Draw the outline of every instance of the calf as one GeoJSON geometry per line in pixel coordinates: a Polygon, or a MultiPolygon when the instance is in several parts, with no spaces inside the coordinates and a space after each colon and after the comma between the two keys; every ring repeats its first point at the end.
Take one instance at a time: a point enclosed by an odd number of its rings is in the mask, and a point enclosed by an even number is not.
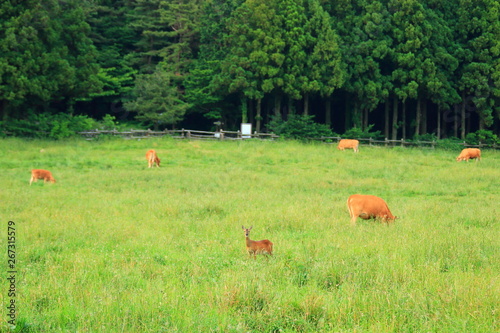
{"type": "Polygon", "coordinates": [[[358,217],[366,220],[371,219],[379,219],[385,222],[389,223],[394,221],[397,217],[393,216],[384,200],[378,197],[371,195],[364,195],[356,194],[350,196],[347,201],[347,204],[351,219],[351,224],[354,225],[358,217]]]}
{"type": "Polygon", "coordinates": [[[467,149],[463,149],[460,154],[456,159],[457,163],[458,162],[465,160],[468,162],[470,158],[471,159],[476,159],[476,161],[481,160],[481,153],[480,149],[476,148],[465,148],[467,149]]]}
{"type": "Polygon", "coordinates": [[[146,158],[148,162],[148,167],[150,168],[154,165],[156,165],[158,167],[160,167],[160,160],[156,154],[155,150],[148,150],[146,154],[146,158]]]}
{"type": "Polygon", "coordinates": [[[33,182],[37,182],[38,179],[43,179],[45,184],[48,181],[52,182],[50,183],[55,183],[56,181],[53,177],[50,171],[41,169],[33,169],[31,172],[30,186],[32,183],[33,182]]]}
{"type": "Polygon", "coordinates": [[[353,149],[354,152],[359,152],[358,146],[359,148],[359,141],[357,140],[343,139],[341,140],[340,140],[338,144],[337,149],[342,150],[342,151],[346,149],[353,149]]]}

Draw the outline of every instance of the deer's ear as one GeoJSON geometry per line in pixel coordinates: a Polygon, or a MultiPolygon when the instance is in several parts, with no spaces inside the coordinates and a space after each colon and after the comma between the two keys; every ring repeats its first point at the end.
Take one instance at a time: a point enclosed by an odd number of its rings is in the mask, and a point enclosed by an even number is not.
{"type": "Polygon", "coordinates": [[[254,227],[252,226],[248,229],[250,230],[254,227]]]}
{"type": "Polygon", "coordinates": [[[243,225],[242,226],[243,231],[245,229],[243,225]]]}

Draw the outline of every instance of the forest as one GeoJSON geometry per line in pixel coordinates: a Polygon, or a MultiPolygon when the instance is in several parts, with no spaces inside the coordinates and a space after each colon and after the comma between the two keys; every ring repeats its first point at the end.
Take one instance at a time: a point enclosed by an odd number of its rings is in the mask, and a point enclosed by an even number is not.
{"type": "Polygon", "coordinates": [[[288,121],[296,119],[319,124],[333,133],[344,133],[353,129],[366,133],[371,131],[390,139],[429,137],[436,138],[461,138],[478,133],[500,135],[500,2],[495,0],[176,0],[8,0],[0,3],[0,135],[31,136],[35,133],[63,137],[69,133],[105,124],[160,129],[173,128],[212,129],[218,125],[228,130],[238,130],[241,123],[252,123],[254,130],[260,132],[273,131],[288,121]]]}

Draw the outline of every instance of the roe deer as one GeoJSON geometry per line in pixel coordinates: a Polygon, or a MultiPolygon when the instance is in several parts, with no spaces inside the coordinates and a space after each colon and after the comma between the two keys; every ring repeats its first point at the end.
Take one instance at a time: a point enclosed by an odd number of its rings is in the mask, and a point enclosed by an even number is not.
{"type": "Polygon", "coordinates": [[[267,254],[272,255],[273,242],[272,244],[272,242],[268,240],[254,241],[249,238],[250,232],[251,228],[252,230],[252,226],[249,228],[245,228],[243,225],[242,228],[244,231],[246,239],[246,247],[249,254],[251,256],[253,255],[255,260],[257,254],[267,254]]]}

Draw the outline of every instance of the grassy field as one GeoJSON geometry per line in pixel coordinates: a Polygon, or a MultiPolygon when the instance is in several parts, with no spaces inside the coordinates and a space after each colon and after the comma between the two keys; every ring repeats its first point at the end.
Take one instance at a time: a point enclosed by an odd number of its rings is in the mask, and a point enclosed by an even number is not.
{"type": "MultiPolygon", "coordinates": [[[[455,162],[458,151],[360,147],[360,153],[337,151],[334,145],[287,142],[207,142],[166,139],[135,141],[118,140],[53,142],[6,139],[0,140],[1,249],[7,267],[7,224],[10,219],[16,223],[16,332],[500,332],[500,151],[484,150],[482,162],[455,162]],[[346,197],[358,193],[383,197],[398,220],[389,226],[372,221],[357,220],[357,226],[350,226],[346,197]],[[274,257],[249,259],[241,226],[253,225],[251,239],[270,239],[274,244],[274,257]],[[28,183],[32,167],[52,170],[57,184],[28,183]],[[155,149],[162,160],[161,168],[148,169],[144,154],[149,149],[155,149]]],[[[8,280],[2,278],[0,297],[3,311],[0,330],[7,331],[8,280]]]]}

